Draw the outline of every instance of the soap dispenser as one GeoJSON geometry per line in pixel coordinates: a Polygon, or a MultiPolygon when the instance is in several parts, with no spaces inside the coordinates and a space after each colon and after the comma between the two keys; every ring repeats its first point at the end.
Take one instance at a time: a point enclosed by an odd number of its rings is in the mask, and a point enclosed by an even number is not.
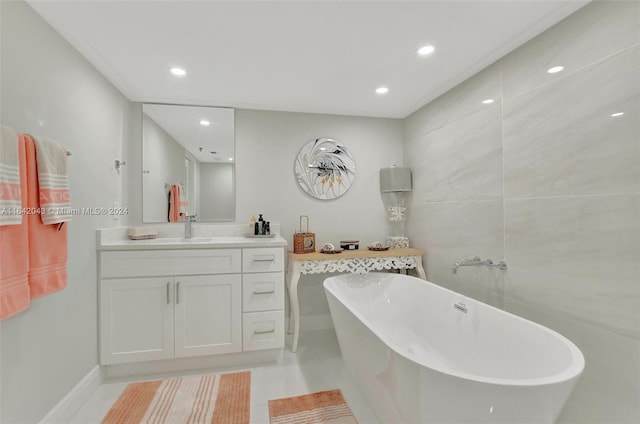
{"type": "Polygon", "coordinates": [[[263,214],[259,214],[258,225],[258,235],[264,235],[265,233],[265,222],[263,218],[263,214]]]}

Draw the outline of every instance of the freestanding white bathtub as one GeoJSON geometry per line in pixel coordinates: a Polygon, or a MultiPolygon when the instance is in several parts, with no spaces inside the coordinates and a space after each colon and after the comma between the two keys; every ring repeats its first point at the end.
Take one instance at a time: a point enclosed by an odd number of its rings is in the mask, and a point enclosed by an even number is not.
{"type": "Polygon", "coordinates": [[[545,327],[418,278],[389,273],[371,273],[364,275],[345,274],[325,279],[324,285],[341,350],[347,369],[383,423],[551,423],[555,421],[584,367],[584,357],[578,348],[563,336],[545,327]]]}

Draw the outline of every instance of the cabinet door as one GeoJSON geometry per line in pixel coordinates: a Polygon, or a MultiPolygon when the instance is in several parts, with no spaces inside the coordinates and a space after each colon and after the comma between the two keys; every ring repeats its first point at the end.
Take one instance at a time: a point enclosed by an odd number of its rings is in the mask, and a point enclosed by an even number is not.
{"type": "Polygon", "coordinates": [[[237,275],[175,276],[175,357],[182,357],[237,352],[242,351],[242,335],[241,276],[237,275]]]}
{"type": "Polygon", "coordinates": [[[141,278],[102,280],[100,286],[100,348],[102,364],[111,364],[172,358],[174,353],[173,342],[173,306],[171,289],[173,285],[173,277],[141,278]]]}

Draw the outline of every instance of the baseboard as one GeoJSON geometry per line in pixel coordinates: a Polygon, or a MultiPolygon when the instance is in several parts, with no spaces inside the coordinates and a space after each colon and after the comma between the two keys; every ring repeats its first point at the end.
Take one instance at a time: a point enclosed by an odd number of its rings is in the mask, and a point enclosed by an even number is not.
{"type": "Polygon", "coordinates": [[[334,328],[333,322],[330,314],[324,314],[320,315],[302,315],[300,318],[300,331],[312,331],[319,330],[330,329],[334,328]]]}
{"type": "Polygon", "coordinates": [[[96,365],[52,410],[40,421],[40,424],[59,423],[68,423],[76,414],[84,404],[94,393],[103,381],[103,374],[100,366],[96,365]]]}
{"type": "Polygon", "coordinates": [[[177,373],[206,371],[211,372],[219,372],[237,370],[242,370],[257,366],[278,364],[282,362],[283,348],[204,356],[200,356],[185,358],[179,358],[108,365],[102,366],[105,380],[111,382],[141,377],[148,378],[163,378],[177,373]]]}

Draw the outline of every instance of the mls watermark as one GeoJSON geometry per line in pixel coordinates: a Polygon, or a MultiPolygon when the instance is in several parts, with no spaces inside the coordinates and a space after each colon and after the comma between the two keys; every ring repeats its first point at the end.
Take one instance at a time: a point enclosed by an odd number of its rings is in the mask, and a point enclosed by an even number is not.
{"type": "Polygon", "coordinates": [[[71,207],[53,208],[25,208],[5,207],[0,209],[0,215],[9,215],[13,216],[18,215],[56,215],[77,216],[81,215],[90,216],[102,216],[106,215],[115,216],[121,216],[128,215],[128,208],[112,207],[91,207],[75,208],[71,207]]]}

